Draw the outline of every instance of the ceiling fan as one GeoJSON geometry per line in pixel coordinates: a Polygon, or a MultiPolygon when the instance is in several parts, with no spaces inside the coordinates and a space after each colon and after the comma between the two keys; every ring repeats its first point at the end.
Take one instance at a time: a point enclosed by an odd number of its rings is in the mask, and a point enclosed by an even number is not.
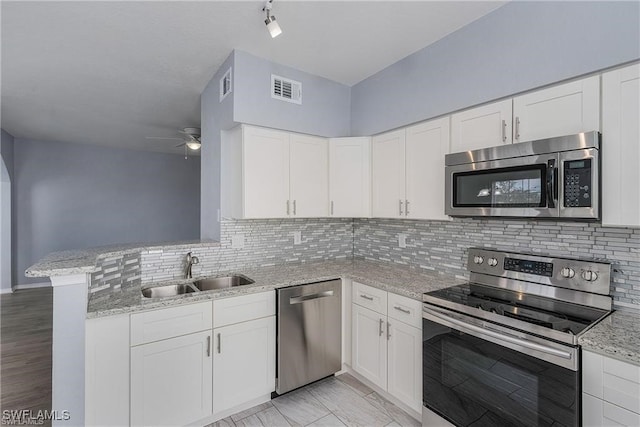
{"type": "Polygon", "coordinates": [[[151,137],[147,136],[146,139],[171,140],[176,140],[183,141],[182,143],[175,146],[176,147],[185,147],[185,158],[187,158],[187,148],[191,150],[196,151],[201,148],[201,141],[200,128],[192,127],[187,127],[178,130],[178,133],[183,134],[183,137],[151,137]]]}

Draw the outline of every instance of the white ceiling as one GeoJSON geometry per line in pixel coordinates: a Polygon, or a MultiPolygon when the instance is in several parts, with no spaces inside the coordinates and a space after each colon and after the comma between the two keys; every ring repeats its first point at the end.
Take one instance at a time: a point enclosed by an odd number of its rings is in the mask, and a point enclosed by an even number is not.
{"type": "Polygon", "coordinates": [[[167,1],[95,1],[45,2],[1,1],[1,73],[2,128],[19,138],[66,141],[163,152],[181,152],[173,146],[179,142],[148,140],[144,136],[177,136],[174,129],[200,124],[200,94],[214,73],[234,48],[346,84],[352,85],[503,5],[497,1],[297,1],[275,0],[273,12],[284,31],[277,39],[270,39],[263,22],[262,1],[197,1],[167,1]]]}

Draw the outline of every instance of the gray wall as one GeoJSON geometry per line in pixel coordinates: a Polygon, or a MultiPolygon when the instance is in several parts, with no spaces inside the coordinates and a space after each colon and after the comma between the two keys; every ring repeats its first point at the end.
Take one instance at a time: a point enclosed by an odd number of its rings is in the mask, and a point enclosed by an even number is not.
{"type": "Polygon", "coordinates": [[[24,270],[49,252],[61,250],[85,248],[120,243],[170,241],[199,238],[200,188],[200,159],[194,156],[185,161],[184,156],[98,147],[81,144],[16,139],[14,150],[14,178],[13,182],[14,204],[13,228],[16,241],[13,263],[13,275],[14,285],[42,281],[24,278],[24,270]]]}
{"type": "Polygon", "coordinates": [[[407,57],[352,87],[351,110],[351,135],[370,135],[517,93],[596,71],[640,58],[640,3],[636,1],[624,2],[583,2],[561,1],[539,2],[517,1],[506,5],[435,43],[407,57]]]}
{"type": "Polygon", "coordinates": [[[232,52],[207,85],[201,96],[201,137],[202,141],[201,156],[201,193],[200,238],[206,239],[220,240],[220,224],[218,218],[218,213],[220,208],[221,130],[229,129],[234,126],[233,117],[234,95],[236,86],[234,76],[235,71],[234,62],[235,52],[232,52]],[[221,103],[219,97],[219,81],[229,68],[234,67],[232,74],[232,91],[221,103]]]}
{"type": "Polygon", "coordinates": [[[236,84],[234,88],[234,122],[244,123],[328,137],[350,136],[350,87],[336,82],[263,59],[241,51],[236,50],[234,75],[236,84]],[[271,98],[271,73],[302,82],[302,105],[300,105],[271,98]]]}
{"type": "Polygon", "coordinates": [[[0,154],[7,168],[10,178],[13,178],[13,168],[14,146],[14,137],[3,129],[0,129],[1,140],[0,141],[0,154]]]}

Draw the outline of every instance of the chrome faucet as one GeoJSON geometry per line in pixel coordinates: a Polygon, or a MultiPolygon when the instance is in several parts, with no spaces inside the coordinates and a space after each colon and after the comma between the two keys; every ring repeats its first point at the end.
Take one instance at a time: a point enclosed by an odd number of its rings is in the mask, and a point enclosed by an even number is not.
{"type": "Polygon", "coordinates": [[[192,252],[188,252],[186,256],[186,261],[187,265],[186,268],[185,275],[187,279],[191,279],[192,277],[192,266],[198,264],[199,260],[197,256],[192,256],[192,252]]]}

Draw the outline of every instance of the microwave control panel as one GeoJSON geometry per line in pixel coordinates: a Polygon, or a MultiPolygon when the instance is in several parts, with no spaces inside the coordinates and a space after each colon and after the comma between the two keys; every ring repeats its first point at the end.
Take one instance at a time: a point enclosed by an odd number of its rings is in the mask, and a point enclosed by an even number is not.
{"type": "Polygon", "coordinates": [[[592,207],[592,172],[591,165],[592,159],[584,159],[582,160],[573,160],[564,162],[564,207],[592,207]]]}

